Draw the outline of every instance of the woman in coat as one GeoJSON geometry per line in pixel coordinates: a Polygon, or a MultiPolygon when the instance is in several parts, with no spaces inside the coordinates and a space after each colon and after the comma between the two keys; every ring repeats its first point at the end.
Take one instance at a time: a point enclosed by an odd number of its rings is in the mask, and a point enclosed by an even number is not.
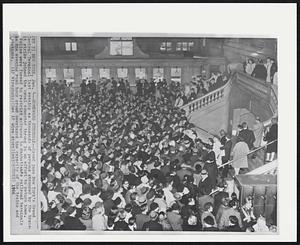
{"type": "Polygon", "coordinates": [[[247,144],[242,137],[238,137],[237,142],[233,149],[231,154],[233,158],[232,167],[233,167],[235,171],[235,175],[238,175],[240,168],[248,168],[248,160],[247,155],[249,152],[249,148],[247,144]]]}
{"type": "Polygon", "coordinates": [[[259,117],[257,117],[255,123],[253,127],[254,137],[255,135],[255,140],[253,144],[255,148],[257,148],[261,146],[262,139],[263,139],[264,128],[263,121],[262,123],[259,117]]]}

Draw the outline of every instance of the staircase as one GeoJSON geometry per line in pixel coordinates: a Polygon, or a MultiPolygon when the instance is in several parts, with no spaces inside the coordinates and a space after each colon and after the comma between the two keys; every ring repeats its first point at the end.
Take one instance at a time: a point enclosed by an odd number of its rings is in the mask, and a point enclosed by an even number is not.
{"type": "Polygon", "coordinates": [[[230,80],[223,86],[181,107],[182,109],[186,111],[186,114],[189,119],[189,121],[198,127],[204,130],[207,134],[214,135],[218,134],[220,129],[225,129],[226,131],[228,127],[229,111],[229,96],[231,88],[232,79],[228,79],[230,80]]]}
{"type": "Polygon", "coordinates": [[[253,170],[245,174],[250,175],[264,175],[268,174],[273,175],[277,175],[278,166],[278,162],[277,159],[253,170]]]}

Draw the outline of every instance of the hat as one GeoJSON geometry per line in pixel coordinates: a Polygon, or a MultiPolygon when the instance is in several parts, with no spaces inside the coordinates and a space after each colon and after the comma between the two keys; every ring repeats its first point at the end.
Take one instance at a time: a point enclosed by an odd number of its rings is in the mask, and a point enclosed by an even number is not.
{"type": "Polygon", "coordinates": [[[208,174],[208,173],[206,169],[202,169],[201,171],[201,175],[204,175],[208,174]]]}
{"type": "Polygon", "coordinates": [[[147,201],[145,196],[140,196],[139,195],[138,200],[139,205],[145,204],[147,201]]]}
{"type": "Polygon", "coordinates": [[[92,202],[90,198],[85,198],[83,201],[83,205],[86,206],[92,205],[91,204],[92,202]]]}
{"type": "Polygon", "coordinates": [[[152,202],[150,205],[150,210],[156,210],[159,206],[156,202],[152,202]]]}
{"type": "Polygon", "coordinates": [[[147,193],[149,189],[149,187],[143,186],[140,190],[141,194],[143,195],[147,193]]]}
{"type": "Polygon", "coordinates": [[[215,224],[214,219],[210,216],[206,216],[208,217],[204,218],[204,222],[209,225],[214,225],[215,224]]]}
{"type": "Polygon", "coordinates": [[[180,201],[182,198],[182,194],[178,192],[177,191],[174,195],[174,197],[176,201],[180,201]]]}
{"type": "Polygon", "coordinates": [[[151,211],[149,217],[150,215],[150,219],[153,220],[157,219],[158,215],[157,212],[153,211],[151,211]]]}

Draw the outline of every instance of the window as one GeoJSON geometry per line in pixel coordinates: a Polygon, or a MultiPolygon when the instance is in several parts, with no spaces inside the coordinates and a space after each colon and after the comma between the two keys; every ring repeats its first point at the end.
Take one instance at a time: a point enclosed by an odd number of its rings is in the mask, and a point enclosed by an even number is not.
{"type": "Polygon", "coordinates": [[[110,55],[115,56],[128,56],[133,55],[133,42],[132,38],[111,38],[110,43],[110,55]]]}
{"type": "Polygon", "coordinates": [[[172,43],[170,42],[162,42],[160,48],[161,51],[165,51],[168,52],[172,50],[172,43]]]}
{"type": "Polygon", "coordinates": [[[52,81],[56,80],[56,69],[50,68],[46,69],[45,68],[46,81],[52,81]]]}
{"type": "Polygon", "coordinates": [[[194,46],[194,42],[177,42],[176,45],[176,51],[190,51],[192,50],[194,46]]]}
{"type": "Polygon", "coordinates": [[[92,69],[90,68],[83,68],[85,69],[81,69],[82,80],[85,79],[87,81],[92,79],[92,69]]]}
{"type": "Polygon", "coordinates": [[[117,74],[118,78],[121,78],[126,79],[128,76],[128,69],[126,68],[118,68],[117,70],[117,74]]]}
{"type": "Polygon", "coordinates": [[[66,42],[65,45],[65,50],[68,51],[77,51],[77,43],[75,42],[66,42]]]}
{"type": "Polygon", "coordinates": [[[181,68],[175,67],[177,68],[171,68],[171,81],[177,82],[181,82],[181,68]]]}
{"type": "Polygon", "coordinates": [[[74,81],[74,69],[72,69],[66,68],[68,69],[63,69],[64,79],[64,81],[65,79],[67,83],[73,83],[74,81]]]}
{"type": "Polygon", "coordinates": [[[135,68],[135,77],[138,79],[146,79],[146,69],[144,68],[135,68]]]}
{"type": "Polygon", "coordinates": [[[99,71],[100,79],[109,79],[110,77],[110,69],[106,68],[100,68],[99,71]]]}
{"type": "Polygon", "coordinates": [[[163,68],[153,68],[153,78],[155,79],[159,78],[163,78],[164,76],[164,72],[163,68]]]}

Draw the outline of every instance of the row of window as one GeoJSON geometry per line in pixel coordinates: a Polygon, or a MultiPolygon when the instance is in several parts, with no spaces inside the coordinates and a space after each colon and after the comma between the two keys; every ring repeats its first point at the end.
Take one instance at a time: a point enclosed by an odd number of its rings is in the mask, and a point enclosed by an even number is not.
{"type": "MultiPolygon", "coordinates": [[[[176,51],[190,51],[192,50],[194,46],[194,42],[177,42],[176,45],[176,51]]],[[[169,52],[173,50],[172,42],[162,42],[160,46],[160,50],[163,51],[169,52]]]]}
{"type": "MultiPolygon", "coordinates": [[[[74,81],[75,77],[74,76],[74,69],[70,68],[64,68],[63,71],[64,79],[68,81],[74,81]]],[[[175,81],[181,81],[181,68],[175,67],[177,68],[171,68],[171,79],[175,81]]],[[[56,69],[52,68],[46,68],[45,71],[46,80],[56,80],[57,75],[56,74],[56,69]]],[[[135,78],[140,79],[147,79],[147,77],[146,68],[135,68],[135,78]]],[[[99,68],[99,78],[101,79],[105,78],[107,79],[111,78],[111,70],[108,68],[99,68]]],[[[85,79],[89,80],[92,79],[92,68],[84,68],[82,69],[81,70],[81,79],[85,79]]],[[[164,76],[164,68],[162,68],[156,67],[158,68],[153,68],[152,78],[163,78],[164,76]]],[[[127,79],[128,77],[128,68],[117,68],[117,77],[127,79]]]]}
{"type": "MultiPolygon", "coordinates": [[[[110,55],[115,56],[132,56],[133,54],[133,42],[132,38],[111,38],[110,43],[110,55]]],[[[176,42],[175,50],[178,51],[190,51],[192,50],[194,46],[194,42],[176,42]]],[[[166,41],[168,42],[162,42],[160,46],[160,51],[167,52],[169,52],[173,50],[173,44],[174,43],[166,41]]],[[[66,42],[65,45],[65,50],[69,52],[73,52],[77,51],[77,43],[75,42],[66,42]]]]}

